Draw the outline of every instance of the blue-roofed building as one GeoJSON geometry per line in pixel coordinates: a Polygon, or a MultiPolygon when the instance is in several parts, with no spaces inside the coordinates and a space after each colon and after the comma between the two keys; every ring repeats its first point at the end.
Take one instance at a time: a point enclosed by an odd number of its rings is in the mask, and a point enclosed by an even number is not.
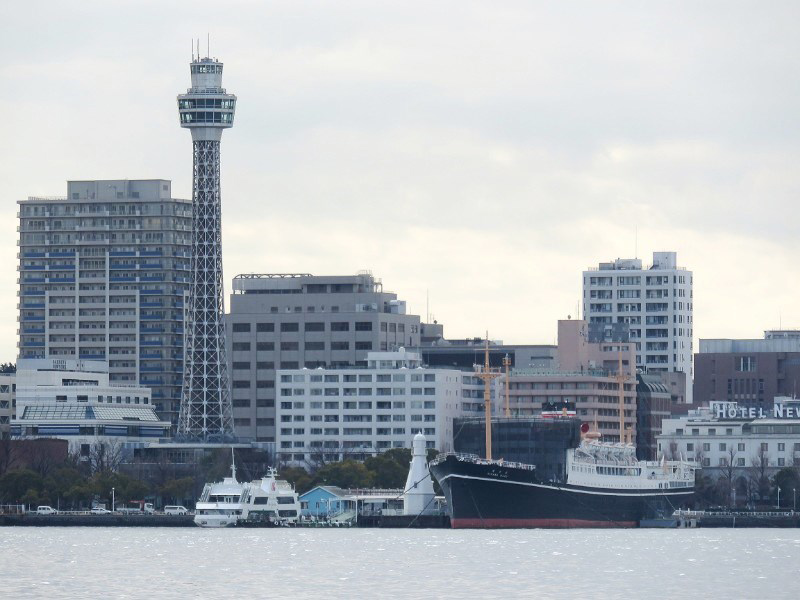
{"type": "Polygon", "coordinates": [[[348,500],[348,492],[336,486],[318,486],[299,496],[301,507],[301,515],[306,518],[311,517],[322,519],[332,518],[354,509],[354,500],[348,500]]]}

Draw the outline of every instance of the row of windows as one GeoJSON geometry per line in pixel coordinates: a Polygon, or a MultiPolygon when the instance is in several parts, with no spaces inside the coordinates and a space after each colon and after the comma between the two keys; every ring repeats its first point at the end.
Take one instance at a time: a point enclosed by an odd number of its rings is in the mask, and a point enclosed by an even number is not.
{"type": "MultiPolygon", "coordinates": [[[[312,401],[308,404],[311,410],[334,410],[338,411],[342,408],[346,410],[371,410],[373,405],[372,401],[345,401],[341,403],[337,401],[312,401]]],[[[374,406],[379,410],[406,409],[406,401],[379,401],[374,406]]],[[[305,402],[301,401],[282,401],[280,405],[281,410],[305,410],[305,402]]],[[[418,409],[433,410],[436,406],[435,401],[410,401],[408,404],[411,409],[418,409]]]]}
{"type": "MultiPolygon", "coordinates": [[[[312,383],[318,382],[337,383],[340,381],[340,375],[336,374],[312,374],[308,376],[308,381],[312,383]]],[[[403,373],[395,373],[391,374],[377,374],[374,381],[381,382],[406,382],[406,375],[403,373]]],[[[373,374],[345,374],[341,376],[341,381],[346,382],[373,382],[373,374]]],[[[306,380],[306,375],[302,374],[282,374],[280,379],[281,383],[304,383],[306,380]]],[[[431,373],[421,374],[417,373],[410,376],[410,381],[415,382],[436,382],[436,377],[435,373],[431,373]]]]}
{"type": "MultiPolygon", "coordinates": [[[[380,330],[383,332],[405,332],[405,324],[401,323],[392,323],[380,322],[380,330]]],[[[326,332],[326,322],[305,322],[302,329],[306,332],[326,332]]],[[[347,321],[330,322],[328,331],[335,332],[346,332],[351,330],[351,322],[347,321]]],[[[356,331],[373,331],[373,323],[370,321],[357,321],[352,324],[352,329],[356,331]]],[[[279,325],[280,332],[299,332],[300,328],[300,323],[294,322],[284,322],[279,325]]],[[[252,331],[252,323],[234,323],[232,329],[234,333],[247,333],[252,331]]],[[[275,323],[255,323],[255,332],[275,332],[275,323]]]]}
{"type": "MultiPolygon", "coordinates": [[[[342,435],[362,435],[369,436],[373,435],[373,428],[367,428],[328,428],[310,428],[310,435],[340,435],[340,430],[342,435]]],[[[375,435],[405,435],[406,428],[375,428],[375,435]]],[[[280,432],[282,436],[305,435],[305,428],[282,428],[280,432]]],[[[410,428],[411,435],[424,432],[425,435],[436,436],[436,428],[410,428]]],[[[282,442],[281,447],[291,447],[283,445],[288,442],[282,442]]],[[[303,447],[302,445],[296,447],[303,447]]]]}
{"type": "MultiPolygon", "coordinates": [[[[402,396],[409,395],[409,391],[405,388],[312,388],[307,391],[302,388],[281,388],[280,393],[281,397],[296,396],[303,396],[307,395],[314,396],[372,396],[374,391],[374,396],[402,396]]],[[[410,388],[410,395],[415,396],[422,396],[420,395],[432,396],[436,395],[435,388],[410,388]]],[[[250,387],[250,382],[246,380],[234,381],[234,388],[242,389],[250,387]]]]}

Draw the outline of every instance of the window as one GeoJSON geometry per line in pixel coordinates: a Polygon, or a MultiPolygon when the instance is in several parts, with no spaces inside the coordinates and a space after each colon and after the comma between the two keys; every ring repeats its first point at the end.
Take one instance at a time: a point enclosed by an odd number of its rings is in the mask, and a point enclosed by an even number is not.
{"type": "Polygon", "coordinates": [[[687,442],[686,447],[687,452],[693,452],[694,450],[694,444],[692,443],[688,443],[687,442]]]}
{"type": "Polygon", "coordinates": [[[280,328],[280,332],[299,332],[299,324],[295,322],[284,322],[286,323],[281,323],[280,328]]]}
{"type": "Polygon", "coordinates": [[[349,350],[351,344],[347,341],[334,341],[332,342],[331,343],[331,350],[349,350]]]}
{"type": "Polygon", "coordinates": [[[251,382],[248,380],[234,380],[233,383],[233,389],[247,389],[251,387],[251,382]]]}
{"type": "Polygon", "coordinates": [[[306,332],[324,332],[325,330],[324,322],[307,322],[304,327],[306,332]]]}
{"type": "Polygon", "coordinates": [[[331,322],[331,331],[342,332],[349,331],[349,322],[331,322]]]}
{"type": "Polygon", "coordinates": [[[727,450],[727,446],[726,443],[720,443],[719,446],[719,450],[721,451],[725,451],[727,450]]]}
{"type": "Polygon", "coordinates": [[[275,328],[273,323],[256,323],[256,332],[260,333],[269,332],[274,332],[275,328]]]}
{"type": "Polygon", "coordinates": [[[738,458],[737,461],[737,466],[742,467],[746,466],[745,465],[745,459],[743,458],[738,458]]]}
{"type": "Polygon", "coordinates": [[[785,451],[785,443],[778,443],[778,451],[783,452],[781,451],[785,451]]]}
{"type": "MultiPolygon", "coordinates": [[[[256,351],[274,351],[274,342],[256,342],[256,351]]],[[[248,350],[249,348],[249,342],[248,344],[248,350]]]]}
{"type": "Polygon", "coordinates": [[[735,365],[736,371],[743,372],[752,372],[756,370],[756,356],[740,356],[735,359],[735,365]]]}
{"type": "Polygon", "coordinates": [[[234,333],[243,333],[251,331],[251,327],[250,323],[234,323],[232,329],[234,333]]]}
{"type": "Polygon", "coordinates": [[[766,442],[762,442],[760,447],[762,452],[763,451],[765,452],[769,450],[768,449],[769,444],[766,442]]]}
{"type": "Polygon", "coordinates": [[[289,342],[285,341],[280,343],[280,347],[281,351],[299,351],[299,342],[289,342]]]}
{"type": "Polygon", "coordinates": [[[738,443],[738,445],[737,450],[740,452],[744,452],[745,450],[745,443],[738,443]]]}
{"type": "Polygon", "coordinates": [[[778,459],[778,466],[781,467],[785,466],[785,458],[781,457],[779,458],[778,459]]]}
{"type": "Polygon", "coordinates": [[[710,443],[703,443],[703,450],[704,452],[708,452],[711,450],[711,446],[710,443]]]}
{"type": "Polygon", "coordinates": [[[250,351],[251,347],[251,346],[250,342],[233,342],[232,347],[233,351],[250,351]]]}
{"type": "Polygon", "coordinates": [[[249,370],[250,366],[250,362],[233,362],[232,365],[233,370],[249,370]]]}
{"type": "Polygon", "coordinates": [[[371,331],[373,330],[373,326],[372,322],[367,321],[369,322],[356,322],[355,325],[355,330],[358,331],[371,331]]]}
{"type": "Polygon", "coordinates": [[[368,341],[356,341],[355,344],[355,349],[358,350],[366,350],[368,351],[373,349],[373,345],[372,342],[368,341]]]}
{"type": "Polygon", "coordinates": [[[324,342],[314,342],[307,341],[305,344],[305,351],[322,351],[326,348],[324,342]]]}

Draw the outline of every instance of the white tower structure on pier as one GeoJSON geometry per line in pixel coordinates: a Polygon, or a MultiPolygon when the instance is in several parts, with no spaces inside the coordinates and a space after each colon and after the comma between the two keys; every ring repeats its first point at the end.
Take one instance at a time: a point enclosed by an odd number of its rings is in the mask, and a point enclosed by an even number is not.
{"type": "Polygon", "coordinates": [[[435,496],[431,477],[426,460],[426,437],[419,432],[413,439],[412,458],[404,492],[404,515],[411,515],[430,514],[436,511],[433,502],[435,496]]]}
{"type": "Polygon", "coordinates": [[[222,130],[233,126],[236,98],[221,87],[223,64],[212,58],[201,58],[191,60],[191,87],[178,98],[180,126],[191,130],[193,145],[193,221],[190,298],[186,324],[186,340],[182,392],[178,428],[179,439],[213,442],[230,441],[234,435],[225,350],[225,334],[221,238],[220,147],[222,130]]]}

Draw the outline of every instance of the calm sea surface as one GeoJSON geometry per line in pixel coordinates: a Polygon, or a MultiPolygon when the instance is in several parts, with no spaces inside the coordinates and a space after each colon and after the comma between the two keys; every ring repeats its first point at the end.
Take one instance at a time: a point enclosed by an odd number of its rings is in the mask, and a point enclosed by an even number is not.
{"type": "Polygon", "coordinates": [[[124,528],[5,528],[0,528],[0,597],[5,598],[356,598],[624,598],[628,600],[643,598],[800,598],[800,530],[783,529],[711,530],[509,530],[505,531],[264,529],[260,530],[227,530],[124,528]]]}

